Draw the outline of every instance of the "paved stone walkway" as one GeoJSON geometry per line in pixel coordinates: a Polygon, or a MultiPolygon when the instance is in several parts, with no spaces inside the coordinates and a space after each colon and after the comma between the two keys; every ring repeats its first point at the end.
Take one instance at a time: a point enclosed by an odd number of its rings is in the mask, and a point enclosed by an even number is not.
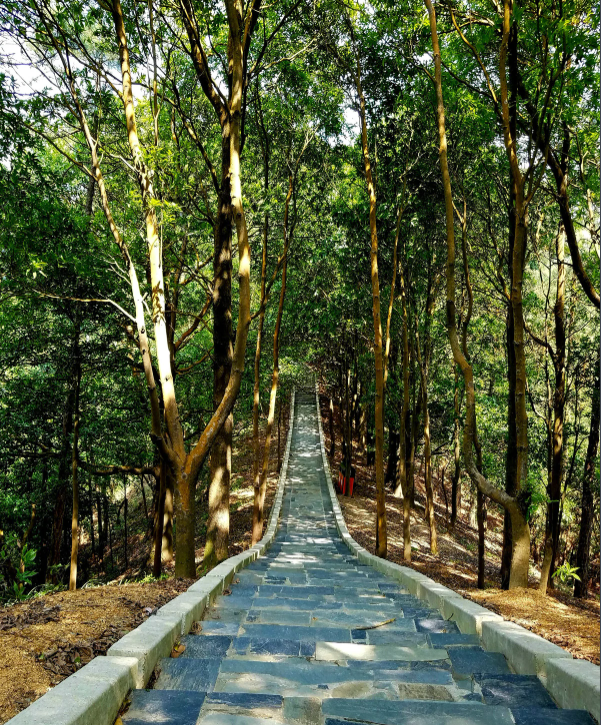
{"type": "Polygon", "coordinates": [[[236,576],[229,595],[221,596],[205,614],[201,633],[183,638],[187,650],[178,659],[164,659],[153,690],[134,691],[130,710],[122,717],[125,725],[260,725],[263,721],[318,725],[341,725],[356,722],[389,725],[585,725],[593,722],[585,712],[558,710],[538,678],[512,674],[503,655],[483,651],[476,636],[460,634],[454,623],[445,621],[438,613],[368,566],[360,565],[339,538],[336,531],[321,458],[314,396],[297,395],[291,453],[280,525],[275,540],[266,554],[236,576]]]}

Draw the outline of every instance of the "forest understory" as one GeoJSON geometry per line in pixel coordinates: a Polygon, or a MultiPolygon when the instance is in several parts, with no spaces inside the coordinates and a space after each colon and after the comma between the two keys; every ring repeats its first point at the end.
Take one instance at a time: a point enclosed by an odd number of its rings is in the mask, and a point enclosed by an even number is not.
{"type": "MultiPolygon", "coordinates": [[[[485,590],[477,589],[478,556],[478,530],[469,523],[470,494],[464,480],[458,518],[454,530],[449,524],[449,512],[445,506],[440,480],[435,474],[433,483],[439,550],[438,556],[431,556],[428,524],[424,516],[425,491],[422,462],[416,459],[416,506],[411,513],[412,560],[409,564],[403,560],[403,501],[387,490],[386,499],[388,545],[387,559],[404,566],[409,566],[470,599],[558,645],[569,651],[574,657],[600,664],[600,609],[598,576],[594,582],[591,595],[579,601],[559,588],[547,589],[547,596],[541,594],[538,589],[540,573],[532,566],[529,578],[529,589],[501,590],[500,572],[503,526],[503,519],[496,507],[490,506],[487,515],[485,590]]],[[[356,475],[353,497],[338,495],[339,500],[349,532],[354,539],[373,554],[376,540],[374,522],[376,515],[376,495],[375,468],[367,465],[366,458],[355,445],[353,463],[356,475]]],[[[327,412],[322,408],[322,422],[327,451],[331,444],[327,412]]],[[[332,473],[338,470],[342,457],[339,439],[334,458],[329,461],[332,473]]],[[[450,481],[446,480],[447,498],[450,499],[450,481]]]]}
{"type": "MultiPolygon", "coordinates": [[[[129,503],[132,510],[132,534],[128,539],[129,567],[110,583],[81,588],[75,591],[60,591],[44,595],[0,609],[0,725],[4,723],[41,696],[49,689],[97,656],[104,655],[111,645],[154,613],[156,609],[188,589],[193,580],[173,578],[173,561],[164,565],[165,579],[135,581],[148,571],[148,541],[143,532],[146,526],[141,498],[136,489],[129,503]]],[[[230,557],[251,547],[252,491],[252,432],[243,429],[236,432],[232,458],[232,489],[230,501],[230,557]]],[[[288,414],[281,416],[280,450],[278,455],[277,435],[270,457],[270,471],[265,503],[267,515],[271,509],[288,429],[288,414]]],[[[105,559],[110,560],[112,554],[116,567],[120,564],[119,553],[123,551],[124,542],[116,538],[113,552],[106,550],[105,559]]],[[[196,560],[201,562],[204,554],[204,536],[196,536],[196,560]]],[[[84,558],[90,541],[82,540],[81,554],[84,558]]]]}

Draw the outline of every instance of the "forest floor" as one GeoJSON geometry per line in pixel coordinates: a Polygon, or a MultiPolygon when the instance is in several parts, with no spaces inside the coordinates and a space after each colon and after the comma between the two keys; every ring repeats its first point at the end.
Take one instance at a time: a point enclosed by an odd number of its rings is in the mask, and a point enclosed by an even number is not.
{"type": "MultiPolygon", "coordinates": [[[[503,522],[499,511],[489,506],[487,522],[485,579],[487,584],[484,590],[477,589],[477,529],[469,524],[469,513],[466,507],[461,508],[454,530],[448,524],[448,515],[436,476],[433,480],[439,553],[437,557],[430,555],[429,528],[424,516],[425,491],[420,461],[416,459],[416,509],[411,512],[412,560],[409,566],[471,599],[569,651],[575,658],[586,659],[596,664],[600,664],[600,607],[598,595],[579,602],[570,595],[557,589],[548,589],[547,597],[539,594],[537,577],[532,576],[528,588],[506,591],[500,588],[500,561],[503,522]]],[[[375,552],[375,468],[366,466],[365,458],[355,454],[356,479],[353,497],[338,496],[349,532],[354,539],[370,552],[375,552]]],[[[407,566],[403,559],[403,502],[388,492],[386,498],[388,549],[388,560],[407,566]]],[[[322,407],[322,421],[327,451],[330,445],[327,411],[322,407]]],[[[334,459],[330,464],[332,472],[337,471],[341,460],[340,442],[338,439],[334,459]]]]}
{"type": "MultiPolygon", "coordinates": [[[[47,594],[7,607],[0,607],[0,725],[18,713],[56,684],[98,655],[104,655],[111,645],[150,616],[159,607],[186,590],[192,584],[191,580],[169,578],[145,583],[128,582],[132,577],[141,575],[149,557],[146,535],[135,531],[128,539],[131,565],[112,583],[72,591],[63,591],[47,594]]],[[[253,496],[252,479],[252,436],[248,429],[237,429],[233,448],[229,554],[234,555],[250,547],[253,496]]],[[[265,506],[266,515],[271,510],[279,466],[277,428],[271,448],[270,471],[265,506]]],[[[283,458],[287,432],[287,415],[282,414],[280,454],[283,458]]],[[[204,545],[201,535],[197,540],[196,561],[202,560],[204,545]]],[[[123,542],[115,542],[115,549],[123,549],[123,542]]],[[[172,565],[164,568],[169,574],[174,569],[172,565]]],[[[207,508],[198,503],[199,512],[207,508]]]]}

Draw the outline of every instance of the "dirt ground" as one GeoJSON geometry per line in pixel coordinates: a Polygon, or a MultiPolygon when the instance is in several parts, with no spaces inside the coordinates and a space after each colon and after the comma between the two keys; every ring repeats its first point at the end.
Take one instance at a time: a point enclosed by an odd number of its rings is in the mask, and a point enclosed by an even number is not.
{"type": "Polygon", "coordinates": [[[96,656],[105,654],[107,649],[124,634],[141,623],[158,608],[188,588],[192,581],[172,579],[153,583],[113,585],[50,594],[0,610],[0,722],[4,723],[60,681],[96,656]]]}
{"type": "MultiPolygon", "coordinates": [[[[581,602],[558,590],[548,590],[548,596],[540,596],[537,579],[532,576],[529,589],[500,590],[500,557],[502,545],[502,520],[499,512],[490,506],[488,512],[486,550],[486,589],[477,589],[477,530],[469,524],[468,512],[465,507],[461,509],[454,531],[447,524],[447,513],[442,492],[435,487],[435,500],[439,554],[436,558],[430,554],[429,529],[423,516],[425,494],[417,460],[416,465],[416,508],[411,515],[412,557],[411,567],[473,600],[568,650],[575,658],[586,659],[596,664],[600,664],[600,606],[598,597],[591,597],[581,602]]],[[[371,553],[375,552],[375,468],[367,467],[364,457],[357,456],[355,464],[357,481],[353,497],[339,496],[339,500],[350,534],[371,553]]],[[[388,492],[386,499],[388,546],[388,559],[403,565],[403,503],[388,492]]],[[[326,411],[322,409],[322,421],[327,451],[330,444],[328,423],[326,411]]],[[[338,440],[335,461],[331,466],[333,472],[338,470],[341,454],[338,440]]]]}
{"type": "MultiPolygon", "coordinates": [[[[126,633],[137,626],[161,606],[188,588],[193,581],[173,578],[151,583],[119,583],[139,570],[139,560],[116,581],[110,584],[71,592],[65,591],[49,594],[8,607],[0,607],[0,725],[18,713],[56,684],[98,655],[104,655],[110,646],[126,633]]],[[[251,546],[252,494],[252,440],[247,431],[241,431],[233,450],[229,554],[234,555],[251,546]]],[[[277,430],[272,444],[265,512],[270,512],[277,480],[278,446],[277,430]]],[[[136,549],[147,550],[148,544],[141,535],[135,534],[129,540],[133,561],[136,549]]],[[[280,452],[282,457],[285,447],[287,426],[282,424],[280,452]]],[[[202,559],[204,543],[199,540],[196,551],[197,561],[202,559]]],[[[142,552],[137,558],[142,561],[148,555],[142,552]]],[[[174,568],[168,565],[167,573],[174,568]]]]}

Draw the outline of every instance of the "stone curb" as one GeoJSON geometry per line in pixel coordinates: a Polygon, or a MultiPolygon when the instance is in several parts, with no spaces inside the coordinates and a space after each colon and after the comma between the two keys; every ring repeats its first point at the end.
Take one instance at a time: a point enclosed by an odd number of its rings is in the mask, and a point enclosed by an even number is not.
{"type": "Polygon", "coordinates": [[[562,708],[585,709],[599,722],[601,718],[601,700],[599,667],[588,661],[562,658],[551,660],[547,664],[547,679],[546,686],[558,703],[562,708]]]}
{"type": "Polygon", "coordinates": [[[138,662],[136,658],[106,657],[97,657],[78,671],[61,682],[47,693],[9,721],[10,725],[98,725],[103,724],[112,725],[127,694],[136,684],[138,662]]]}
{"type": "Polygon", "coordinates": [[[317,416],[323,465],[337,529],[343,541],[359,560],[397,581],[413,595],[439,610],[445,619],[455,621],[461,632],[480,636],[484,648],[490,651],[503,653],[516,674],[537,675],[559,706],[586,710],[600,723],[600,667],[588,662],[574,660],[569,652],[516,624],[505,620],[500,616],[473,602],[465,599],[456,592],[414,570],[380,558],[372,554],[359,545],[349,534],[332,482],[332,476],[325,449],[319,402],[319,389],[316,381],[317,416]]]}
{"type": "Polygon", "coordinates": [[[64,680],[9,721],[6,725],[106,725],[112,725],[127,694],[132,689],[140,689],[146,686],[159,659],[169,656],[173,646],[179,637],[189,632],[194,622],[200,619],[205,609],[232,581],[236,573],[254,561],[265,552],[272,542],[278,527],[288,466],[294,422],[295,388],[291,400],[290,421],[285,451],[275,496],[264,537],[253,547],[222,562],[177,597],[159,609],[156,614],[128,633],[109,648],[106,657],[98,657],[64,680]]]}

